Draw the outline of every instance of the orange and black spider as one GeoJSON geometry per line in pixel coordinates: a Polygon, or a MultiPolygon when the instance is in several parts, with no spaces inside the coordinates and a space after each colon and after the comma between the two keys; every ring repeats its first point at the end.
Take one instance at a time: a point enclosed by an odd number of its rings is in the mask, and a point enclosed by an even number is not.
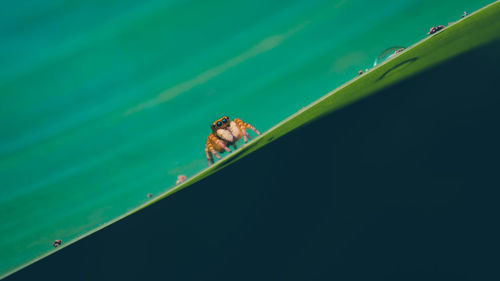
{"type": "Polygon", "coordinates": [[[243,137],[245,144],[248,138],[252,139],[245,129],[251,129],[260,136],[260,132],[250,124],[243,122],[240,118],[235,118],[232,122],[226,115],[213,122],[211,127],[212,131],[209,135],[206,142],[205,151],[209,167],[214,162],[213,155],[215,155],[218,159],[222,159],[217,152],[221,153],[225,151],[230,152],[232,151],[227,147],[233,145],[235,149],[237,148],[236,143],[238,141],[243,137]]]}

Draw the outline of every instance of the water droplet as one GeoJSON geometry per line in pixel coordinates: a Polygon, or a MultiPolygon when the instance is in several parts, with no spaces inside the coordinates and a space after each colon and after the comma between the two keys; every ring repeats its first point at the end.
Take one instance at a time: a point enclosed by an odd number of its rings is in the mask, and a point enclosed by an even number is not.
{"type": "Polygon", "coordinates": [[[396,54],[404,50],[406,48],[402,46],[395,46],[387,49],[380,53],[379,55],[374,62],[374,66],[375,66],[392,57],[396,54]]]}

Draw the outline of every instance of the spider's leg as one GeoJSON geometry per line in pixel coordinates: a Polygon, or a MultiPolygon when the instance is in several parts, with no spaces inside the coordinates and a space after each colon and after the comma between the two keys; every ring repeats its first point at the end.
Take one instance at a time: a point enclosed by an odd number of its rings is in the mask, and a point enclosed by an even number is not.
{"type": "Polygon", "coordinates": [[[247,140],[248,135],[245,129],[244,128],[240,128],[240,129],[242,132],[243,138],[245,143],[247,143],[248,139],[247,140]]]}
{"type": "Polygon", "coordinates": [[[244,124],[246,127],[247,128],[252,130],[253,131],[258,135],[262,134],[254,127],[248,123],[244,123],[244,124]]]}
{"type": "Polygon", "coordinates": [[[261,134],[256,128],[249,124],[244,122],[240,119],[239,118],[235,118],[234,121],[238,126],[242,132],[243,134],[244,141],[246,144],[247,140],[247,137],[251,139],[252,139],[251,137],[246,131],[247,128],[252,130],[259,135],[261,134]]]}
{"type": "Polygon", "coordinates": [[[208,166],[209,166],[214,163],[214,157],[213,159],[214,154],[218,159],[222,159],[221,158],[216,151],[214,147],[214,139],[217,140],[212,134],[209,134],[209,135],[206,142],[205,150],[206,158],[207,156],[208,166]]]}
{"type": "Polygon", "coordinates": [[[237,148],[237,147],[236,143],[233,144],[235,151],[237,148]]]}
{"type": "Polygon", "coordinates": [[[219,140],[217,144],[223,148],[225,148],[223,149],[230,153],[231,151],[224,143],[223,141],[219,140]]]}
{"type": "Polygon", "coordinates": [[[209,150],[207,146],[205,149],[206,158],[207,156],[208,166],[209,166],[214,163],[213,155],[209,150]]]}
{"type": "Polygon", "coordinates": [[[214,163],[213,155],[212,151],[214,151],[212,143],[210,140],[210,137],[208,137],[206,142],[205,149],[205,154],[208,162],[208,166],[209,166],[213,163],[214,163]]]}
{"type": "Polygon", "coordinates": [[[221,158],[218,153],[217,153],[213,147],[211,147],[209,148],[211,153],[217,157],[217,159],[221,159],[221,158]]]}
{"type": "Polygon", "coordinates": [[[233,121],[235,122],[237,126],[240,130],[242,133],[243,138],[245,143],[249,140],[247,140],[248,134],[245,128],[246,128],[244,124],[245,124],[241,119],[237,118],[236,117],[233,121]]]}

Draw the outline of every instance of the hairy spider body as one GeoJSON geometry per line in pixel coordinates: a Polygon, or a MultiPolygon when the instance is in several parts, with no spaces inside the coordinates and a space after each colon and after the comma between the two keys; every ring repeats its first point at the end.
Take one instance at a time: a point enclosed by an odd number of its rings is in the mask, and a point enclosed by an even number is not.
{"type": "Polygon", "coordinates": [[[213,156],[215,155],[218,159],[222,159],[218,153],[223,153],[224,151],[231,152],[229,148],[232,145],[237,150],[236,142],[243,138],[245,143],[251,138],[245,129],[249,129],[260,135],[260,132],[250,124],[243,122],[240,118],[235,118],[232,122],[226,115],[213,122],[211,127],[212,131],[209,135],[206,142],[205,151],[209,167],[214,161],[213,156]]]}

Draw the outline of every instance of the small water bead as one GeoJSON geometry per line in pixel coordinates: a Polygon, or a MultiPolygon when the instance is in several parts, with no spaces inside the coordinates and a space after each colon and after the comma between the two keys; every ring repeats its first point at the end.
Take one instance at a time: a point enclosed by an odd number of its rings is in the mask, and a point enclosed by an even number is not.
{"type": "Polygon", "coordinates": [[[386,60],[401,52],[406,48],[402,46],[395,46],[387,49],[380,53],[379,55],[374,62],[374,66],[376,66],[386,60]]]}

